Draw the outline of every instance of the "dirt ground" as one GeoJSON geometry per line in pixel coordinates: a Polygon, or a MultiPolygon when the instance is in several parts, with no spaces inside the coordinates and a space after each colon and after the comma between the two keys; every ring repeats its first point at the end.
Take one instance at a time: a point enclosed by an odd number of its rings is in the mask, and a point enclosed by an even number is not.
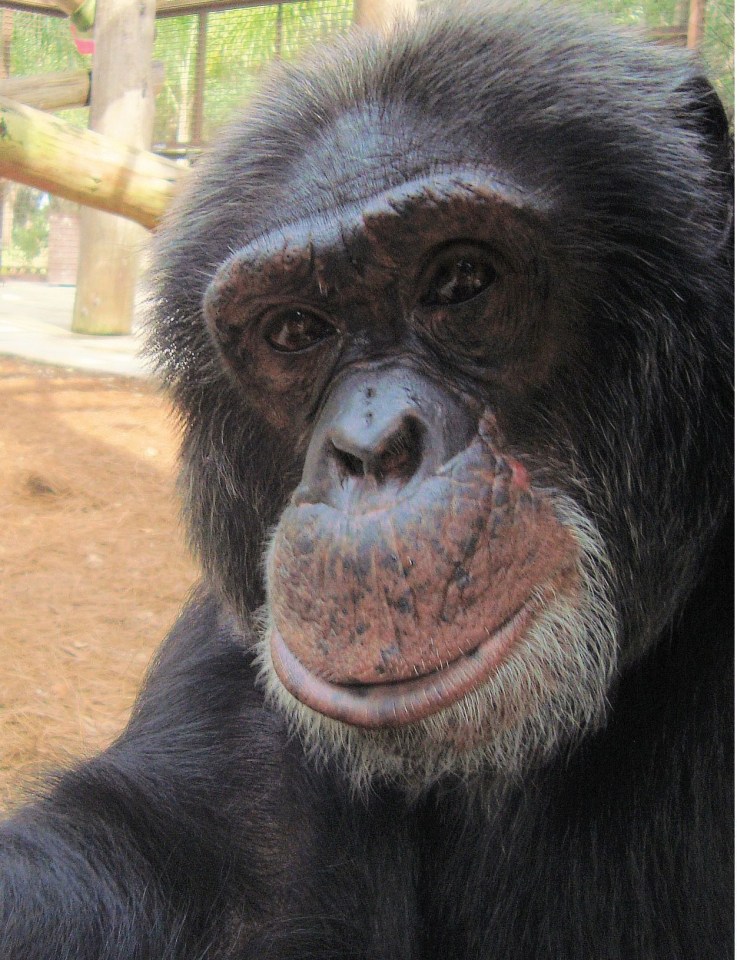
{"type": "Polygon", "coordinates": [[[0,809],[7,809],[23,797],[39,774],[103,747],[121,730],[152,653],[166,632],[196,578],[196,567],[186,551],[174,490],[176,426],[164,402],[146,382],[82,373],[0,357],[0,742],[0,809]]]}

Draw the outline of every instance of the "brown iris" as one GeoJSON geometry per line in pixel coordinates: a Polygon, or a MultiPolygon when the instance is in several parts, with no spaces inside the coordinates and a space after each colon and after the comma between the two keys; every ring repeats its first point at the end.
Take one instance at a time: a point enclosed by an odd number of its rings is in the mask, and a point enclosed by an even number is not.
{"type": "Polygon", "coordinates": [[[297,308],[290,308],[270,314],[263,332],[263,336],[271,348],[279,352],[292,353],[307,350],[321,343],[335,334],[335,328],[325,319],[313,312],[297,308]]]}

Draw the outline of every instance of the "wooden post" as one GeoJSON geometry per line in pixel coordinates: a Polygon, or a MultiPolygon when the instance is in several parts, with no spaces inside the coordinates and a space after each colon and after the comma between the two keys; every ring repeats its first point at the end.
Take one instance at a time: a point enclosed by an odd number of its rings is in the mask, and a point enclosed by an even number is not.
{"type": "MultiPolygon", "coordinates": [[[[96,5],[95,32],[95,48],[90,106],[90,128],[136,149],[150,148],[153,126],[152,59],[156,0],[100,0],[96,5]]],[[[72,327],[75,332],[91,334],[123,334],[131,331],[136,283],[138,277],[140,251],[146,236],[145,231],[135,223],[90,209],[82,209],[80,219],[80,259],[72,327]]]]}
{"type": "Polygon", "coordinates": [[[417,8],[417,0],[355,0],[354,13],[354,21],[359,26],[380,32],[389,32],[398,20],[411,20],[416,16],[417,8]]]}
{"type": "Polygon", "coordinates": [[[14,25],[14,18],[13,11],[5,9],[2,12],[2,25],[0,30],[2,41],[2,62],[0,68],[0,75],[3,78],[9,77],[10,73],[12,40],[14,25]]]}
{"type": "MultiPolygon", "coordinates": [[[[15,190],[6,180],[0,180],[0,267],[2,263],[3,252],[12,244],[13,202],[15,190]]],[[[0,35],[2,46],[0,58],[0,77],[4,79],[9,76],[11,63],[11,50],[14,20],[13,10],[3,10],[0,19],[0,35]]]]}
{"type": "Polygon", "coordinates": [[[700,49],[703,39],[706,0],[690,0],[690,6],[687,39],[687,47],[690,49],[700,49]]]}
{"type": "Polygon", "coordinates": [[[281,60],[282,56],[283,36],[283,4],[278,2],[276,10],[275,41],[275,60],[281,60]]]}

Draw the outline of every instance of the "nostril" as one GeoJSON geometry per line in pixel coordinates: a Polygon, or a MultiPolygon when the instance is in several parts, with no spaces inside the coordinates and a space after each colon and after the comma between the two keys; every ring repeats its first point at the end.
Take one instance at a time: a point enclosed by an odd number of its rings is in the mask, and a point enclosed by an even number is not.
{"type": "Polygon", "coordinates": [[[392,481],[407,482],[417,473],[422,462],[424,446],[422,425],[414,418],[406,417],[400,423],[376,436],[364,445],[357,438],[346,436],[333,436],[330,441],[330,455],[338,469],[341,479],[370,479],[381,485],[392,481]]]}
{"type": "Polygon", "coordinates": [[[407,417],[399,429],[388,438],[383,448],[376,456],[374,471],[377,481],[382,482],[388,479],[409,480],[418,470],[422,461],[423,449],[422,427],[416,419],[407,417]]]}
{"type": "Polygon", "coordinates": [[[338,466],[342,474],[347,477],[364,477],[366,472],[363,459],[339,448],[333,440],[332,445],[332,455],[338,466]]]}

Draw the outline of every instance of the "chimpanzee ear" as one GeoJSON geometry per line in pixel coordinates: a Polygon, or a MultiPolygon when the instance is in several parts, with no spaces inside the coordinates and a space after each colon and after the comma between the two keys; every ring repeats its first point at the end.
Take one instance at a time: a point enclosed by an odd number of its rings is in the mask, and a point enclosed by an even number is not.
{"type": "Polygon", "coordinates": [[[720,98],[711,83],[703,76],[697,76],[678,88],[677,92],[683,96],[686,107],[684,119],[688,126],[700,133],[714,162],[714,168],[730,174],[733,162],[733,143],[729,127],[729,122],[720,98]]]}
{"type": "Polygon", "coordinates": [[[733,175],[734,171],[734,142],[730,131],[729,122],[721,100],[711,83],[703,76],[696,76],[680,87],[677,92],[684,97],[685,108],[683,117],[685,125],[694,130],[701,136],[704,150],[716,177],[716,185],[723,198],[724,206],[724,237],[730,243],[733,223],[734,195],[733,175]]]}

